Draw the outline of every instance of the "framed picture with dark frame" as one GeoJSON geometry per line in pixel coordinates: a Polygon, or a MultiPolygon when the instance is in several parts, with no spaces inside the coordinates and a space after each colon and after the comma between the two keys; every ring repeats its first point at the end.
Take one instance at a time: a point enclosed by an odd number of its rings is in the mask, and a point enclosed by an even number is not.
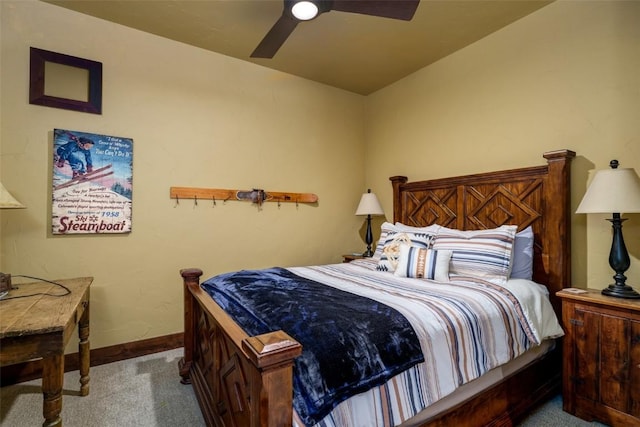
{"type": "Polygon", "coordinates": [[[102,63],[90,60],[54,52],[30,47],[30,72],[29,103],[33,104],[96,114],[102,114],[102,63]],[[66,95],[48,93],[48,80],[53,80],[55,76],[62,74],[66,83],[61,86],[70,85],[80,88],[80,94],[66,95]],[[49,66],[57,66],[56,73],[49,72],[49,66]]]}

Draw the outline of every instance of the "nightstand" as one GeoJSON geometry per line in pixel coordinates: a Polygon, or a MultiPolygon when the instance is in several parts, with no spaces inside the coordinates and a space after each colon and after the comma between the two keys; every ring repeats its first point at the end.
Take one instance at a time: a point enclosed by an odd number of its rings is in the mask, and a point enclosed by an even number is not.
{"type": "Polygon", "coordinates": [[[363,255],[359,254],[344,254],[346,255],[342,255],[344,264],[345,263],[348,263],[354,260],[359,259],[363,259],[364,257],[363,255]]]}
{"type": "Polygon", "coordinates": [[[598,290],[588,290],[584,293],[572,293],[566,289],[556,293],[562,300],[562,320],[565,333],[563,348],[563,407],[565,411],[588,421],[595,420],[614,426],[640,426],[640,300],[624,299],[605,296],[598,290]]]}

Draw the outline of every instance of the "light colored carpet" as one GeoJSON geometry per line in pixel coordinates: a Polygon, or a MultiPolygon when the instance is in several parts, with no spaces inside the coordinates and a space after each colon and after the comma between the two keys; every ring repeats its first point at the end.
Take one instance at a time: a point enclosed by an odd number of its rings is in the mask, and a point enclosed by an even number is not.
{"type": "Polygon", "coordinates": [[[518,425],[518,427],[597,427],[606,427],[606,425],[596,422],[588,422],[573,416],[567,413],[562,410],[562,395],[558,395],[541,406],[518,425]]]}
{"type": "MultiPolygon", "coordinates": [[[[171,426],[194,427],[205,426],[191,386],[181,384],[178,372],[178,361],[182,354],[182,348],[90,368],[90,395],[79,397],[79,375],[77,371],[65,373],[62,418],[64,427],[138,427],[171,426]]],[[[0,425],[10,427],[34,427],[43,425],[40,379],[0,388],[0,425]]],[[[518,427],[595,427],[603,424],[585,422],[562,411],[562,399],[558,396],[542,406],[521,423],[518,427]]]]}
{"type": "MultiPolygon", "coordinates": [[[[90,371],[90,394],[84,397],[79,396],[79,372],[75,371],[66,373],[64,378],[62,418],[64,427],[120,427],[173,426],[196,427],[205,425],[191,386],[181,384],[178,372],[178,361],[183,352],[181,348],[127,360],[93,367],[90,371]]],[[[41,426],[43,422],[42,405],[41,380],[36,380],[0,388],[0,425],[10,427],[41,426]]]]}

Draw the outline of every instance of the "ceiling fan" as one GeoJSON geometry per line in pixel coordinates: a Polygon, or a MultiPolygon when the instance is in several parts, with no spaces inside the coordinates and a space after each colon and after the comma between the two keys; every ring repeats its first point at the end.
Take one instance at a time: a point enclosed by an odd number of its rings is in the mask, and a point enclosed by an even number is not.
{"type": "Polygon", "coordinates": [[[299,22],[311,20],[323,13],[333,10],[337,11],[355,13],[409,21],[413,18],[420,0],[284,0],[284,8],[281,16],[269,31],[250,56],[254,58],[272,58],[297,26],[299,22]]]}

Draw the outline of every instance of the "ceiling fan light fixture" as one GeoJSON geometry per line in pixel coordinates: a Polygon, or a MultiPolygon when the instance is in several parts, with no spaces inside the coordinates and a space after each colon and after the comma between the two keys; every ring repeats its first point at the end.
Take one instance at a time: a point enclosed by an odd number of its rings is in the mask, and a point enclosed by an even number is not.
{"type": "Polygon", "coordinates": [[[312,1],[303,0],[297,2],[292,6],[291,11],[292,15],[299,20],[303,21],[307,21],[315,18],[318,14],[318,6],[312,1]]]}

